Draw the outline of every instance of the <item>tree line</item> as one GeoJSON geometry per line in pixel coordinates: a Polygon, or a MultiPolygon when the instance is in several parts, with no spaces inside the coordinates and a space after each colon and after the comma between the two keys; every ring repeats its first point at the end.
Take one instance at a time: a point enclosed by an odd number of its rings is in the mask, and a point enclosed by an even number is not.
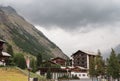
{"type": "MultiPolygon", "coordinates": [[[[7,44],[7,48],[6,49],[7,53],[8,53],[12,56],[10,58],[6,60],[6,65],[9,66],[16,66],[21,68],[22,69],[26,69],[27,68],[26,64],[25,57],[22,53],[14,53],[12,46],[9,44],[7,44]]],[[[30,57],[30,67],[32,68],[32,72],[35,72],[40,65],[41,65],[42,61],[42,54],[45,52],[41,52],[35,56],[35,59],[34,57],[30,57]]]]}
{"type": "Polygon", "coordinates": [[[97,79],[100,78],[98,79],[104,78],[108,80],[109,81],[115,81],[117,79],[119,81],[120,75],[120,54],[116,54],[115,50],[113,49],[111,49],[111,52],[109,57],[103,60],[103,56],[102,58],[100,50],[98,50],[98,54],[95,58],[93,57],[90,58],[90,65],[89,72],[90,76],[92,79],[96,77],[97,79]]]}
{"type": "MultiPolygon", "coordinates": [[[[8,53],[12,56],[10,58],[6,60],[6,65],[9,66],[16,66],[22,69],[27,69],[26,60],[25,59],[25,55],[24,55],[21,53],[14,53],[12,46],[9,44],[7,44],[7,48],[6,49],[7,53],[8,53]]],[[[48,70],[46,78],[49,79],[51,79],[52,75],[51,77],[50,67],[60,67],[56,65],[57,66],[49,64],[48,62],[44,64],[43,63],[43,59],[42,55],[45,55],[46,52],[45,51],[41,51],[34,57],[29,57],[30,61],[30,67],[32,72],[36,72],[39,68],[40,67],[49,67],[49,70],[48,70]]]]}

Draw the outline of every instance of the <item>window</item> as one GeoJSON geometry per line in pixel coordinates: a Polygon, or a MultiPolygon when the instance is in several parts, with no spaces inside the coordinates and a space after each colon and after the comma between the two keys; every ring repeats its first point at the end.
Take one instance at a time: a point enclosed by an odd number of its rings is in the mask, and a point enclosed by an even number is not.
{"type": "Polygon", "coordinates": [[[85,58],[82,58],[82,60],[85,60],[85,58]]]}
{"type": "Polygon", "coordinates": [[[85,76],[85,74],[82,75],[85,76]]]}
{"type": "Polygon", "coordinates": [[[72,77],[74,77],[74,74],[72,74],[72,77]]]}
{"type": "Polygon", "coordinates": [[[77,76],[77,74],[74,75],[77,76]]]}
{"type": "Polygon", "coordinates": [[[84,64],[83,60],[81,63],[84,64]]]}

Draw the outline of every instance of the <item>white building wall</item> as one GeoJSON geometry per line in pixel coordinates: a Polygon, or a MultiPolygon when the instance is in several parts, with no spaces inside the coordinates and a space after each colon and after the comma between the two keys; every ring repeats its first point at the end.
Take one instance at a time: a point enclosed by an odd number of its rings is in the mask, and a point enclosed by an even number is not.
{"type": "Polygon", "coordinates": [[[0,60],[0,65],[6,66],[5,65],[7,64],[5,63],[1,61],[0,60]]]}
{"type": "Polygon", "coordinates": [[[89,59],[89,55],[87,55],[87,69],[89,69],[89,62],[90,64],[89,59]]]}
{"type": "Polygon", "coordinates": [[[36,73],[36,74],[40,75],[40,71],[39,69],[36,73]]]}
{"type": "Polygon", "coordinates": [[[72,68],[74,64],[73,59],[74,61],[73,57],[70,57],[70,58],[72,61],[72,68]]]}
{"type": "Polygon", "coordinates": [[[89,78],[88,73],[84,72],[84,73],[75,72],[71,72],[72,77],[73,76],[77,75],[77,77],[81,78],[79,79],[84,79],[89,78]]]}

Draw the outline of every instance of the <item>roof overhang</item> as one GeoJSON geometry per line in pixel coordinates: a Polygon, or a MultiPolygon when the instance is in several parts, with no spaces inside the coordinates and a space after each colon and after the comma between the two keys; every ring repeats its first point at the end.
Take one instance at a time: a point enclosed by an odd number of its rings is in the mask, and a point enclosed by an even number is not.
{"type": "Polygon", "coordinates": [[[6,52],[2,52],[2,56],[8,57],[12,56],[6,52]]]}
{"type": "Polygon", "coordinates": [[[1,39],[0,38],[0,42],[5,43],[5,41],[1,39]]]}

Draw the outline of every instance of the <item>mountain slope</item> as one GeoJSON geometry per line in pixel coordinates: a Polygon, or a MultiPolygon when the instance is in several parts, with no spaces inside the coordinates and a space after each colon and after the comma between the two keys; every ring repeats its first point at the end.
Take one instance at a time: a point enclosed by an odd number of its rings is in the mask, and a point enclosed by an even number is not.
{"type": "Polygon", "coordinates": [[[43,33],[36,29],[32,24],[28,23],[25,19],[18,15],[16,11],[12,8],[9,6],[7,7],[0,7],[0,38],[4,39],[5,40],[10,44],[13,46],[15,52],[21,52],[21,51],[29,54],[36,55],[44,51],[44,56],[42,53],[42,56],[46,59],[50,58],[51,57],[58,57],[58,56],[66,59],[67,57],[58,47],[47,38],[43,35],[43,33]]]}

